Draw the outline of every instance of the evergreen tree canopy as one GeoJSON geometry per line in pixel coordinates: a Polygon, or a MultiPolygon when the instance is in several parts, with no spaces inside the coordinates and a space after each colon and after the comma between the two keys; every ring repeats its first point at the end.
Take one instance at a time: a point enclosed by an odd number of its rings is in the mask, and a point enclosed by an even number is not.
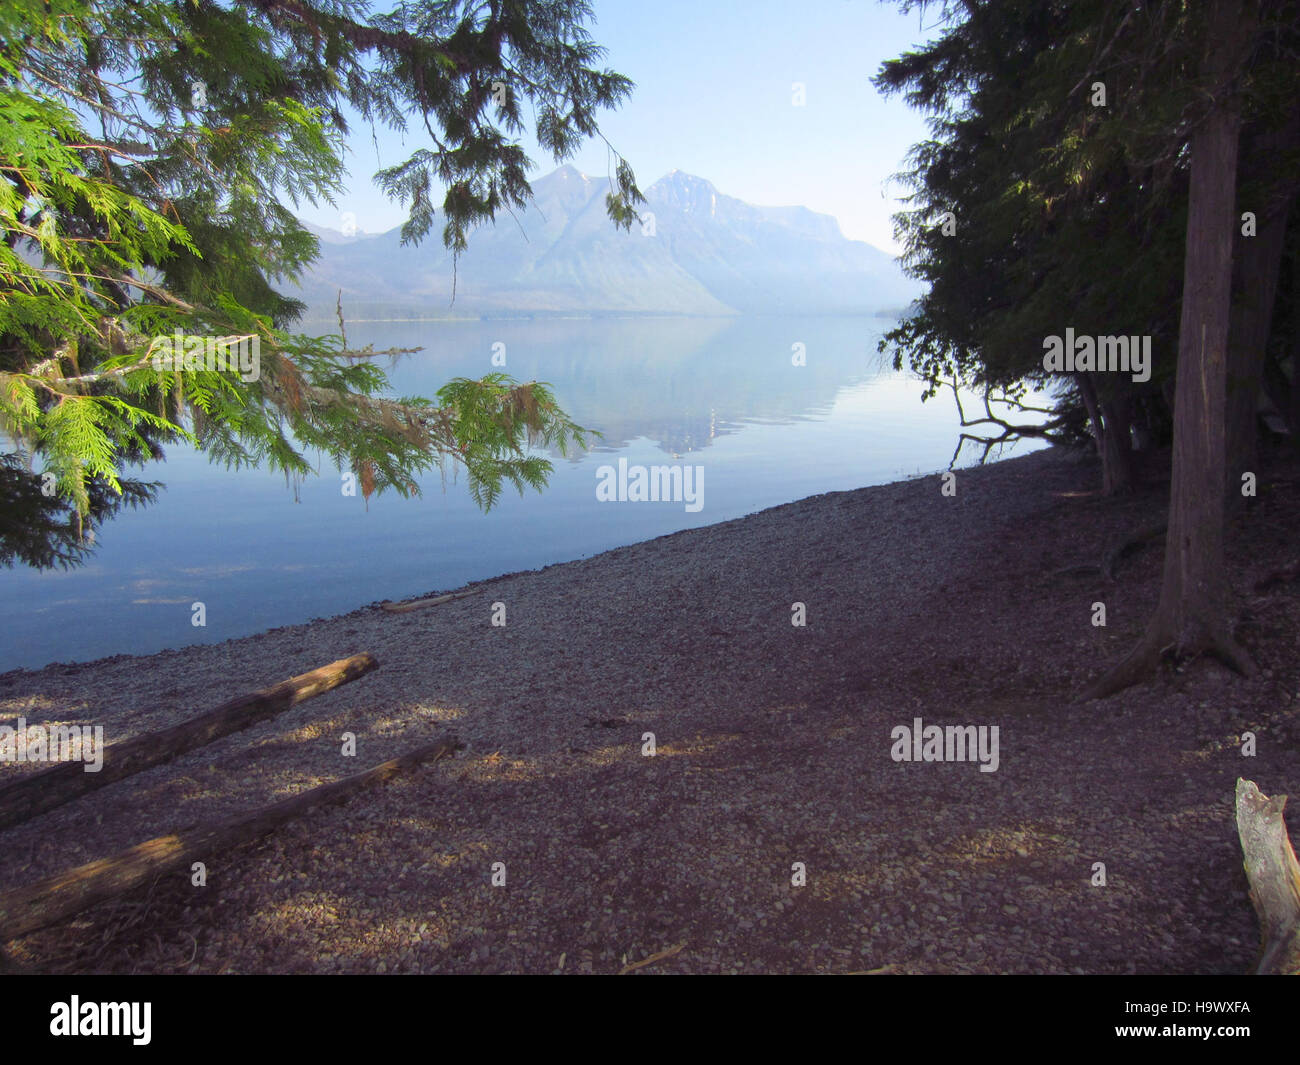
{"type": "MultiPolygon", "coordinates": [[[[927,381],[927,398],[943,384],[958,384],[1018,399],[1030,387],[1055,386],[1060,394],[1057,416],[1044,426],[1050,438],[1061,439],[1081,422],[1080,401],[1118,413],[1138,402],[1168,442],[1187,215],[1190,133],[1204,113],[1209,90],[1196,65],[1207,28],[1204,10],[1175,3],[1135,5],[1117,0],[939,4],[946,29],[933,43],[884,64],[874,82],[886,94],[898,93],[931,116],[932,138],[914,147],[905,180],[909,208],[895,218],[909,271],[929,286],[916,308],[881,343],[900,368],[906,363],[927,381]],[[1069,326],[1086,335],[1150,336],[1156,357],[1149,382],[1103,373],[1057,378],[1044,372],[1042,340],[1069,326]]],[[[1287,111],[1286,93],[1294,94],[1295,27],[1280,6],[1264,11],[1254,63],[1243,74],[1242,95],[1249,127],[1268,131],[1287,111]]],[[[1256,206],[1297,160],[1273,146],[1273,156],[1243,170],[1240,180],[1256,206]]],[[[1116,419],[1127,438],[1131,416],[1116,419]]]]}
{"type": "MultiPolygon", "coordinates": [[[[334,202],[344,179],[345,107],[374,124],[412,132],[422,146],[375,177],[381,189],[410,209],[402,240],[417,243],[434,228],[436,190],[442,186],[442,240],[459,253],[476,226],[528,201],[530,160],[518,142],[530,107],[538,144],[560,163],[598,131],[597,114],[627,98],[630,81],[595,65],[603,53],[583,28],[592,12],[582,0],[417,0],[378,14],[363,0],[13,0],[0,7],[0,304],[0,427],[12,448],[0,473],[15,506],[0,529],[0,560],[42,565],[77,560],[84,524],[101,521],[123,502],[147,502],[152,487],[123,478],[123,466],[161,455],[161,445],[185,438],[230,465],[263,464],[297,477],[313,470],[306,453],[318,449],[358,475],[364,491],[416,492],[415,475],[449,458],[465,466],[473,498],[490,508],[505,482],[541,487],[552,465],[525,447],[584,445],[588,433],[568,419],[543,383],[519,384],[502,375],[452,381],[434,397],[392,398],[371,350],[350,351],[342,333],[323,337],[290,332],[304,307],[276,291],[314,259],[319,244],[283,202],[334,202]],[[221,353],[257,352],[256,372],[168,356],[177,332],[221,353]],[[71,524],[51,540],[58,507],[71,524]]],[[[641,196],[629,166],[618,155],[607,207],[613,224],[629,227],[641,196]]]]}
{"type": "MultiPolygon", "coordinates": [[[[911,191],[908,210],[896,217],[909,271],[929,284],[918,306],[880,345],[925,378],[928,396],[948,382],[1020,399],[1029,387],[1058,386],[1064,401],[1044,431],[1057,440],[1075,423],[1078,381],[1055,379],[1042,368],[1042,338],[1071,325],[1079,334],[1151,334],[1154,347],[1168,351],[1175,343],[1186,191],[1185,164],[1166,154],[1147,160],[1131,150],[1139,141],[1128,108],[1115,101],[1131,101],[1128,67],[1107,62],[1120,38],[1130,34],[1143,40],[1153,27],[1116,16],[1107,0],[1066,4],[1013,0],[948,11],[948,29],[928,47],[884,64],[874,82],[885,93],[905,92],[909,103],[930,113],[933,137],[912,150],[912,167],[901,176],[911,191]],[[1098,81],[1105,87],[1106,103],[1092,103],[1098,81]]],[[[1113,376],[1094,379],[1103,392],[1132,390],[1130,382],[1113,376]]],[[[1172,360],[1163,360],[1144,390],[1154,393],[1172,370],[1172,360]]],[[[1161,118],[1141,112],[1157,126],[1161,118]]]]}
{"type": "Polygon", "coordinates": [[[964,424],[998,426],[1001,437],[971,437],[988,446],[1027,432],[1059,439],[1080,419],[1080,401],[1101,456],[1105,492],[1128,491],[1134,480],[1134,450],[1169,442],[1171,487],[1164,581],[1156,615],[1132,653],[1088,691],[1107,696],[1144,675],[1169,648],[1182,657],[1210,653],[1247,674],[1254,667],[1231,635],[1223,554],[1224,498],[1240,501],[1242,472],[1254,477],[1260,396],[1280,392],[1279,352],[1290,354],[1290,427],[1300,441],[1300,345],[1294,314],[1275,314],[1275,298],[1284,262],[1294,279],[1300,230],[1289,216],[1300,187],[1300,79],[1294,62],[1300,43],[1300,11],[1294,0],[1207,0],[1202,4],[1116,0],[980,0],[932,5],[903,1],[904,10],[938,5],[945,29],[936,42],[883,65],[875,84],[930,112],[933,137],[913,152],[910,208],[897,218],[910,271],[930,283],[927,294],[881,344],[925,378],[929,396],[942,384],[983,388],[988,416],[964,424]],[[1149,377],[1108,366],[1046,366],[1043,351],[1070,334],[1118,352],[1118,340],[1150,343],[1149,377]],[[1061,390],[1055,417],[1044,426],[1014,426],[988,409],[988,395],[998,388],[1016,402],[1029,386],[1051,383],[1061,390]],[[1279,321],[1290,325],[1291,336],[1277,338],[1279,321]]]}

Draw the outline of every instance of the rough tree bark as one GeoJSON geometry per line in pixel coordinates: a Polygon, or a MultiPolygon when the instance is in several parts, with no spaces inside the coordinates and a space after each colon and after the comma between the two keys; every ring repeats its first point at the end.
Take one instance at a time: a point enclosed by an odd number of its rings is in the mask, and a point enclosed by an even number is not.
{"type": "Polygon", "coordinates": [[[1122,405],[1115,401],[1101,402],[1089,374],[1079,373],[1075,375],[1078,388],[1094,432],[1098,453],[1102,463],[1103,495],[1123,494],[1132,489],[1133,475],[1128,417],[1122,416],[1122,405]]]}
{"type": "Polygon", "coordinates": [[[1296,440],[1296,436],[1300,429],[1300,424],[1297,420],[1300,410],[1293,410],[1291,384],[1280,364],[1281,359],[1266,359],[1262,379],[1263,386],[1268,399],[1284,420],[1293,445],[1296,440]]]}
{"type": "Polygon", "coordinates": [[[1100,403],[1101,416],[1106,427],[1106,446],[1108,458],[1109,481],[1104,486],[1105,493],[1111,495],[1123,494],[1132,491],[1135,481],[1134,457],[1132,443],[1132,400],[1128,397],[1117,397],[1100,403]]]}
{"type": "Polygon", "coordinates": [[[1134,683],[1153,670],[1167,649],[1182,657],[1209,652],[1243,673],[1254,673],[1254,665],[1233,639],[1227,621],[1227,584],[1223,566],[1225,456],[1224,443],[1226,356],[1230,315],[1237,159],[1240,122],[1239,103],[1230,86],[1247,53],[1255,24],[1242,0],[1214,0],[1210,7],[1204,66],[1214,90],[1207,112],[1191,136],[1189,199],[1174,416],[1171,498],[1161,594],[1156,613],[1134,650],[1083,693],[1083,699],[1103,698],[1134,683]]]}
{"type": "MultiPolygon", "coordinates": [[[[1254,210],[1257,216],[1257,236],[1238,236],[1235,286],[1237,300],[1233,310],[1228,349],[1226,432],[1227,499],[1239,503],[1242,473],[1258,471],[1258,441],[1257,410],[1281,264],[1283,256],[1288,217],[1300,183],[1300,175],[1287,172],[1279,183],[1265,191],[1263,201],[1257,204],[1242,203],[1243,210],[1254,210]]],[[[1249,156],[1243,160],[1242,174],[1256,170],[1255,159],[1263,164],[1292,145],[1300,129],[1300,111],[1292,111],[1278,127],[1262,132],[1252,139],[1249,156]]]]}
{"type": "Polygon", "coordinates": [[[1288,423],[1291,428],[1293,450],[1300,454],[1300,260],[1292,264],[1292,290],[1291,297],[1293,301],[1292,314],[1291,359],[1292,372],[1288,411],[1288,423]]]}
{"type": "Polygon", "coordinates": [[[1260,921],[1261,945],[1255,972],[1260,975],[1277,974],[1300,975],[1300,866],[1289,840],[1283,816],[1287,796],[1264,797],[1253,782],[1238,778],[1236,793],[1237,825],[1252,902],[1260,921]]]}

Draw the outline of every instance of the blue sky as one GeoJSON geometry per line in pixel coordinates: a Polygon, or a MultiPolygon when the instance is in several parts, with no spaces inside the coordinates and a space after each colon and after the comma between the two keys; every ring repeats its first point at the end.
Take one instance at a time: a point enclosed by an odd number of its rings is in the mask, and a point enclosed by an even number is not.
{"type": "MultiPolygon", "coordinates": [[[[936,35],[935,14],[901,16],[896,5],[871,0],[593,0],[596,22],[588,27],[595,41],[608,49],[604,64],[634,80],[636,88],[621,110],[603,113],[601,131],[634,168],[642,189],[674,168],[711,180],[720,191],[760,205],[802,205],[837,218],[845,235],[896,252],[891,221],[901,189],[890,177],[902,168],[908,147],[928,135],[923,116],[898,97],[885,100],[870,84],[881,63],[936,35]],[[793,83],[805,85],[805,105],[793,105],[793,83]]],[[[380,165],[390,165],[424,144],[415,128],[403,138],[379,129],[378,156],[370,127],[356,123],[349,137],[351,182],[338,207],[301,205],[300,215],[318,224],[340,229],[343,212],[351,212],[359,229],[376,233],[402,223],[404,212],[375,189],[370,178],[380,165]]],[[[597,139],[569,161],[593,177],[613,172],[605,144],[597,139]]],[[[556,166],[529,134],[522,141],[540,176],[556,166]]]]}

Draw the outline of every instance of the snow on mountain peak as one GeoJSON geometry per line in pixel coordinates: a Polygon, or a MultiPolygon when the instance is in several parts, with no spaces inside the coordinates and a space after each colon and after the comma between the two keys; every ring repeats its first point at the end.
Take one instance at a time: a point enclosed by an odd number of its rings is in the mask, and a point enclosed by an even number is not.
{"type": "Polygon", "coordinates": [[[674,169],[657,181],[646,190],[647,199],[663,201],[686,212],[712,215],[716,212],[718,192],[712,183],[702,178],[674,169]]]}

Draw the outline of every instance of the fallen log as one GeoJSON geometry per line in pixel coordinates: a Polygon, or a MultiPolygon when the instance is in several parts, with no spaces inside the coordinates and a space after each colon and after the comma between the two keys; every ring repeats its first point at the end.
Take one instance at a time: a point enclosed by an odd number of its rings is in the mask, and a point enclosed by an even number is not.
{"type": "Polygon", "coordinates": [[[419,765],[442,757],[464,747],[453,736],[423,747],[342,780],[317,787],[248,814],[219,823],[149,840],[112,856],[83,865],[23,888],[0,894],[0,944],[65,920],[99,903],[146,884],[155,877],[202,860],[210,863],[214,855],[270,833],[278,826],[317,807],[342,800],[419,765]]]}
{"type": "Polygon", "coordinates": [[[1261,946],[1255,974],[1281,974],[1300,975],[1300,867],[1288,837],[1283,814],[1287,796],[1265,797],[1253,782],[1239,778],[1236,790],[1237,825],[1252,902],[1258,916],[1261,930],[1261,946]]]}
{"type": "Polygon", "coordinates": [[[118,780],[169,761],[189,751],[274,716],[299,703],[365,675],[379,665],[367,652],[345,658],[231,701],[176,726],[104,746],[102,767],[96,772],[86,772],[83,761],[68,761],[0,785],[0,829],[26,821],[118,780]]]}
{"type": "Polygon", "coordinates": [[[474,590],[450,593],[428,598],[412,600],[399,603],[385,603],[381,605],[383,610],[392,613],[404,613],[462,598],[475,594],[474,590]]]}

